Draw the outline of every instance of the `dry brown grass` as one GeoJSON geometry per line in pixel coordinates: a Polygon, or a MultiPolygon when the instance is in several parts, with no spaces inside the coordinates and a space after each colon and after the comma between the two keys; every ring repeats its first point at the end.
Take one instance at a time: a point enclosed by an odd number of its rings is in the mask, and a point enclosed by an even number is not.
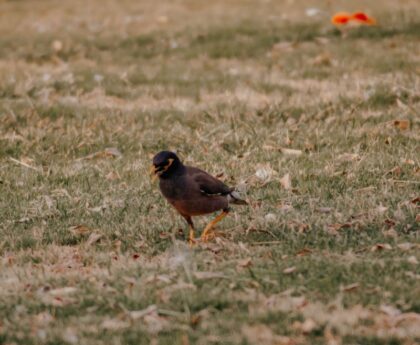
{"type": "Polygon", "coordinates": [[[420,44],[419,1],[236,1],[116,1],[0,1],[0,340],[0,344],[314,344],[414,344],[419,341],[419,174],[420,44]],[[247,196],[251,207],[238,209],[218,227],[223,237],[190,250],[178,233],[184,222],[170,209],[147,177],[150,158],[161,149],[175,149],[188,164],[200,166],[238,188],[247,196]],[[378,18],[379,27],[358,28],[342,34],[328,23],[330,14],[342,10],[363,10],[378,18]],[[312,6],[322,10],[318,17],[307,17],[304,11],[312,6]]]}

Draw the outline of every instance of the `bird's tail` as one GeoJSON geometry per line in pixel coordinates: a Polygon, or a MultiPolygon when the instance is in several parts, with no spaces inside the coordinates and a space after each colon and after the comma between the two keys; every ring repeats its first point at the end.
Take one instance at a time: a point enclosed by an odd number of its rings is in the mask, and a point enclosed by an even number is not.
{"type": "Polygon", "coordinates": [[[228,201],[230,204],[243,205],[247,205],[248,203],[240,197],[239,193],[233,190],[228,195],[228,201]]]}

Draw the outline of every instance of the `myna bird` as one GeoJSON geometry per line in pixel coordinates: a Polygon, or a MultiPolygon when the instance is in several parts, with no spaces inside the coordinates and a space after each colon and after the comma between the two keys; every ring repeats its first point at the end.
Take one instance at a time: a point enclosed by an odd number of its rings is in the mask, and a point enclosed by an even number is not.
{"type": "Polygon", "coordinates": [[[189,226],[189,240],[191,244],[195,242],[194,234],[195,230],[192,217],[208,214],[216,211],[223,210],[220,214],[206,226],[201,236],[201,241],[207,241],[209,233],[213,227],[227,215],[230,211],[229,204],[236,204],[243,205],[248,203],[241,199],[238,193],[213,176],[200,169],[194,167],[186,166],[182,163],[175,153],[168,151],[162,151],[154,156],[151,171],[154,175],[154,179],[158,176],[160,183],[160,188],[163,195],[168,201],[180,214],[187,222],[189,226]]]}

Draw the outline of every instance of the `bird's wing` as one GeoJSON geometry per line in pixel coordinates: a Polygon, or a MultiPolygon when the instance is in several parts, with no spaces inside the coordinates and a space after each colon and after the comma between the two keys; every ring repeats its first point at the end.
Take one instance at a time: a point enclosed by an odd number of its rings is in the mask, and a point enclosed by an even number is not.
{"type": "Polygon", "coordinates": [[[231,193],[232,189],[219,180],[210,175],[201,169],[189,167],[189,173],[199,187],[202,193],[208,195],[227,195],[231,193]]]}

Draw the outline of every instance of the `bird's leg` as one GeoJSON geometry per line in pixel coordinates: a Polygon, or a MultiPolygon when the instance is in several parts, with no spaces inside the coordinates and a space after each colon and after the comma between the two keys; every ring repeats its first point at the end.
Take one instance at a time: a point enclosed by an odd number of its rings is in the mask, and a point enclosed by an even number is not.
{"type": "Polygon", "coordinates": [[[191,216],[185,216],[183,215],[184,218],[187,222],[189,226],[189,242],[190,246],[194,245],[196,243],[195,236],[195,231],[193,222],[191,216]]]}
{"type": "Polygon", "coordinates": [[[208,235],[209,233],[215,225],[219,222],[229,213],[229,209],[227,208],[223,210],[221,214],[220,214],[207,225],[204,230],[201,236],[201,240],[205,243],[208,239],[208,235]]]}

